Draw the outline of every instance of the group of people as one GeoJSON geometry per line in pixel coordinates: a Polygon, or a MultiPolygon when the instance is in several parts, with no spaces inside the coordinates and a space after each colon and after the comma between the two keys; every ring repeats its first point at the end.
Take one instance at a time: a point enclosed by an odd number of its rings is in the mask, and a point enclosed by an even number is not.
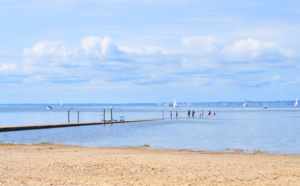
{"type": "MultiPolygon", "coordinates": [[[[164,119],[164,111],[162,111],[161,116],[162,114],[162,119],[164,119]]],[[[176,110],[176,119],[178,119],[178,112],[176,110]]],[[[171,110],[170,113],[170,117],[172,120],[172,115],[173,115],[171,110]]]]}
{"type": "MultiPolygon", "coordinates": [[[[194,117],[196,112],[193,110],[192,109],[192,113],[189,109],[187,113],[189,119],[191,114],[192,116],[193,119],[194,117]]],[[[203,117],[204,113],[204,111],[202,110],[199,115],[199,117],[203,117]]],[[[162,119],[164,119],[164,111],[162,111],[161,116],[162,114],[162,119]]],[[[211,111],[209,109],[208,114],[209,117],[211,115],[211,111]]],[[[172,111],[170,111],[170,117],[172,120],[172,111]]],[[[178,113],[176,110],[176,119],[178,119],[178,113]]],[[[215,111],[213,114],[214,115],[216,115],[215,111]]]]}
{"type": "MultiPolygon", "coordinates": [[[[188,118],[190,118],[190,114],[192,114],[192,118],[194,118],[195,114],[195,112],[196,111],[192,110],[192,113],[189,109],[187,114],[188,116],[188,118]]],[[[203,117],[204,113],[204,111],[202,110],[199,115],[199,117],[203,117]]],[[[208,114],[209,117],[211,115],[211,111],[209,109],[208,114]]],[[[215,111],[213,114],[214,115],[216,115],[215,111]]]]}

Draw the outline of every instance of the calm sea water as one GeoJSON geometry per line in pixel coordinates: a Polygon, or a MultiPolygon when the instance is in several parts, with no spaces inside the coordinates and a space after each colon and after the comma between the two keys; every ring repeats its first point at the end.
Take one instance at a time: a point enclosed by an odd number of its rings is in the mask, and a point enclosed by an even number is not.
{"type": "MultiPolygon", "coordinates": [[[[0,142],[5,143],[25,144],[42,143],[49,143],[73,145],[92,147],[117,147],[147,145],[154,149],[179,149],[213,151],[233,151],[237,148],[249,153],[261,151],[266,153],[287,154],[300,154],[300,108],[296,108],[291,106],[281,107],[268,107],[268,109],[264,109],[260,107],[180,107],[176,108],[170,107],[120,105],[113,108],[113,118],[119,120],[120,116],[125,116],[125,120],[134,119],[148,119],[161,118],[161,112],[165,111],[165,118],[170,118],[170,111],[173,111],[173,120],[169,119],[154,121],[102,125],[47,129],[32,130],[0,133],[0,142]],[[195,118],[186,118],[188,109],[196,111],[195,118]],[[204,109],[204,117],[199,118],[199,112],[204,109]],[[175,120],[175,113],[176,109],[179,113],[179,119],[175,120]],[[207,116],[208,110],[217,115],[207,116]]],[[[0,105],[0,126],[9,125],[37,124],[56,123],[65,123],[68,119],[68,107],[53,106],[53,110],[46,110],[46,105],[0,105]]],[[[110,119],[109,106],[85,105],[73,105],[73,109],[70,112],[70,118],[71,122],[77,122],[77,112],[79,109],[80,115],[80,122],[101,121],[103,116],[103,109],[106,109],[106,119],[110,119]]]]}

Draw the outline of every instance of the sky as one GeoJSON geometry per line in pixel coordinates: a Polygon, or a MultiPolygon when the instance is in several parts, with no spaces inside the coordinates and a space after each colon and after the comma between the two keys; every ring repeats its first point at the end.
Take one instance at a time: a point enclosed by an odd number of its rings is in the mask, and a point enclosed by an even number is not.
{"type": "Polygon", "coordinates": [[[175,99],[179,102],[196,102],[241,101],[247,100],[257,101],[294,100],[300,96],[300,2],[296,0],[264,0],[210,0],[109,0],[53,0],[49,1],[31,0],[0,1],[0,104],[15,103],[60,103],[61,99],[65,103],[148,103],[171,102],[175,99]]]}

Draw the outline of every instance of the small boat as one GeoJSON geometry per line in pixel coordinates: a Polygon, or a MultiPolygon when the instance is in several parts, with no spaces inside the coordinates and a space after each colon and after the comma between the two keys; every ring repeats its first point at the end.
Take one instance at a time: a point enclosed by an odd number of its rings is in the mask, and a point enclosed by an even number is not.
{"type": "Polygon", "coordinates": [[[52,107],[51,106],[47,106],[46,109],[52,109],[52,107]]]}
{"type": "Polygon", "coordinates": [[[248,105],[248,103],[244,103],[243,106],[243,107],[247,107],[248,105]]]}
{"type": "Polygon", "coordinates": [[[248,106],[247,99],[245,99],[243,105],[243,107],[247,107],[248,106]]]}
{"type": "Polygon", "coordinates": [[[267,106],[264,106],[263,109],[267,109],[267,106]]]}
{"type": "Polygon", "coordinates": [[[298,107],[298,99],[296,99],[296,101],[294,105],[296,107],[298,107]]]}
{"type": "Polygon", "coordinates": [[[69,109],[73,109],[73,107],[71,106],[69,106],[69,109]]]}

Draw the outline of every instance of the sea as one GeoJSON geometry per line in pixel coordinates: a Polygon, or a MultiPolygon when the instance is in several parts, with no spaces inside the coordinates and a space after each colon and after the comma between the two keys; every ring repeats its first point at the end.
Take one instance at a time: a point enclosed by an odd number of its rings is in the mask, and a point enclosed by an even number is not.
{"type": "Polygon", "coordinates": [[[240,106],[181,106],[177,107],[161,106],[154,104],[116,104],[112,105],[106,104],[72,104],[73,109],[69,109],[69,105],[65,106],[58,105],[51,105],[53,109],[48,110],[46,104],[8,104],[4,105],[0,105],[0,126],[33,124],[68,123],[68,110],[70,114],[70,122],[77,122],[79,113],[79,122],[90,122],[103,121],[103,112],[105,109],[105,119],[109,120],[111,116],[111,108],[114,121],[123,118],[126,120],[142,120],[139,122],[84,126],[31,130],[6,132],[0,132],[0,143],[19,144],[36,144],[45,143],[71,145],[89,147],[137,147],[153,149],[164,149],[221,152],[258,153],[283,154],[300,154],[300,108],[288,105],[282,106],[269,106],[266,108],[259,106],[250,106],[246,107],[240,106]],[[188,118],[187,115],[188,110],[195,111],[195,116],[188,118]],[[144,119],[161,119],[152,121],[141,121],[144,119]],[[174,118],[176,110],[178,113],[178,119],[174,118]],[[162,120],[161,112],[164,112],[164,119],[162,120]],[[199,116],[203,109],[203,117],[199,116]],[[208,113],[210,110],[212,114],[209,117],[208,113]],[[172,118],[169,117],[172,110],[172,118]]]}

